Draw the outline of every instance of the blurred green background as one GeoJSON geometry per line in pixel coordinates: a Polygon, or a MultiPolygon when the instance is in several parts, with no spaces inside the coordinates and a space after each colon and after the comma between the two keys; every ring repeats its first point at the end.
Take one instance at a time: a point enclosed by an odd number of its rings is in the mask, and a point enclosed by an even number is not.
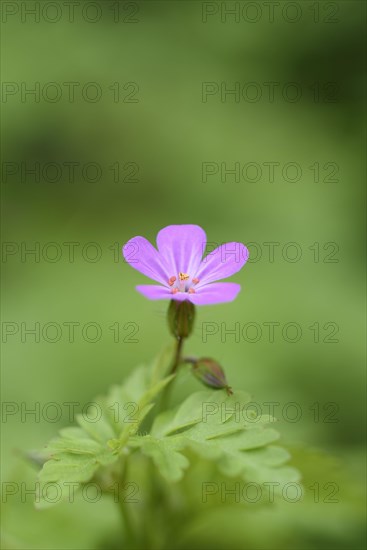
{"type": "MultiPolygon", "coordinates": [[[[239,241],[249,245],[251,260],[233,279],[244,287],[235,303],[199,308],[196,329],[185,350],[193,354],[215,356],[225,367],[231,386],[248,390],[266,413],[266,403],[274,402],[283,444],[289,447],[304,478],[305,500],[297,504],[285,503],[266,508],[218,502],[213,508],[200,502],[200,471],[192,474],[194,519],[171,545],[176,548],[326,549],[363,548],[364,426],[364,270],[365,264],[363,159],[364,151],[364,2],[275,2],[273,22],[265,2],[79,2],[72,17],[65,2],[2,2],[2,113],[3,281],[7,289],[2,301],[2,400],[20,407],[2,420],[2,481],[34,484],[35,472],[19,458],[19,451],[42,447],[68,420],[65,402],[78,402],[77,410],[115,382],[121,381],[137,364],[150,361],[169,340],[165,317],[167,303],[147,301],[133,287],[149,281],[121,260],[119,249],[132,236],[143,235],[153,242],[159,229],[169,224],[194,223],[203,226],[211,243],[239,241]],[[61,403],[63,414],[54,424],[42,415],[42,407],[51,402],[61,403]],[[95,322],[101,332],[99,341],[87,342],[82,327],[95,322]],[[250,164],[248,177],[220,173],[235,166],[250,164]],[[221,93],[221,82],[230,90],[237,84],[247,93],[238,97],[221,93]],[[327,502],[328,482],[338,485],[337,503],[327,502]],[[19,412],[38,403],[41,409],[40,419],[19,412]],[[201,94],[207,82],[218,84],[218,92],[206,97],[201,94]],[[286,323],[296,323],[302,332],[296,342],[292,328],[284,334],[286,323]],[[302,91],[298,101],[288,101],[284,94],[295,90],[302,91]],[[203,179],[203,163],[209,163],[215,173],[203,179]],[[40,326],[39,342],[24,330],[40,326]],[[67,323],[75,323],[75,341],[70,343],[67,323]],[[292,423],[294,412],[288,403],[296,403],[301,416],[292,423]],[[310,486],[320,486],[320,502],[316,502],[310,486]],[[272,343],[266,323],[277,323],[272,343]],[[266,163],[277,163],[271,182],[266,163]],[[41,175],[24,174],[38,163],[41,175]],[[203,338],[208,322],[216,334],[203,338]],[[68,177],[69,163],[76,163],[74,176],[68,177]],[[269,98],[269,82],[275,83],[274,98],[269,98]],[[74,100],[69,94],[70,82],[76,83],[74,100]],[[299,177],[289,168],[288,162],[298,165],[299,177]],[[26,12],[36,5],[39,16],[26,12]],[[40,256],[24,253],[33,247],[40,256]],[[72,262],[68,252],[73,245],[75,254],[72,262]],[[240,334],[225,334],[236,326],[240,334]],[[254,89],[263,95],[254,101],[254,89]],[[24,93],[33,88],[37,95],[24,93]]],[[[17,494],[3,506],[3,549],[91,549],[112,547],[120,529],[118,514],[110,502],[66,504],[44,512],[34,510],[31,496],[23,503],[17,494]]],[[[175,402],[200,387],[187,375],[175,389],[175,402]]],[[[93,325],[85,334],[94,340],[93,325]]]]}

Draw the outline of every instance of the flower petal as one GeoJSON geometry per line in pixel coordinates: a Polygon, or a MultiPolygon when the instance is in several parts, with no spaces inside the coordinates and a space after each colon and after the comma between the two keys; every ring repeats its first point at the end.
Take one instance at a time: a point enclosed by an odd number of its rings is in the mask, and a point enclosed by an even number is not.
{"type": "Polygon", "coordinates": [[[179,272],[186,273],[193,277],[199,267],[206,245],[206,235],[203,229],[196,225],[172,225],[164,228],[157,234],[157,244],[159,252],[167,261],[170,271],[170,276],[177,276],[179,272]]]}
{"type": "Polygon", "coordinates": [[[249,251],[242,243],[230,242],[220,246],[206,256],[203,260],[195,276],[200,280],[198,287],[199,288],[201,284],[205,285],[210,282],[220,280],[228,277],[239,271],[246,262],[249,256],[249,251]]]}
{"type": "Polygon", "coordinates": [[[197,305],[207,305],[225,302],[229,302],[234,300],[238,294],[241,289],[241,285],[234,283],[213,283],[204,286],[196,291],[194,294],[190,294],[190,301],[197,305]]]}
{"type": "Polygon", "coordinates": [[[169,278],[167,266],[165,260],[148,240],[141,236],[137,236],[128,241],[123,247],[122,251],[125,259],[132,267],[148,277],[165,285],[168,286],[168,278],[169,278]]]}
{"type": "Polygon", "coordinates": [[[136,290],[151,300],[172,299],[179,301],[183,301],[184,300],[189,299],[189,295],[186,293],[180,293],[172,294],[171,289],[158,285],[136,285],[136,290]]]}

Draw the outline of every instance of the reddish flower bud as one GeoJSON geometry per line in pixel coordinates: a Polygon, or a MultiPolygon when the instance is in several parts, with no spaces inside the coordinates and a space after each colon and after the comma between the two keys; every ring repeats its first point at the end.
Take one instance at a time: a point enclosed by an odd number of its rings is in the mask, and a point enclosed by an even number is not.
{"type": "Polygon", "coordinates": [[[210,358],[201,358],[199,359],[188,359],[186,360],[192,364],[192,371],[195,376],[205,385],[214,389],[225,389],[230,396],[233,392],[232,389],[228,386],[225,374],[223,368],[214,360],[210,358]]]}

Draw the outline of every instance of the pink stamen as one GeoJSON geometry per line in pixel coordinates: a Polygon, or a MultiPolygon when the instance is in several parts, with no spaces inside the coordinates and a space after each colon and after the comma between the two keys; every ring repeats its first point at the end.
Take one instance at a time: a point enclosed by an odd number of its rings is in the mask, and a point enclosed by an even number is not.
{"type": "Polygon", "coordinates": [[[188,293],[192,294],[195,293],[195,289],[191,288],[189,288],[188,293]]]}
{"type": "Polygon", "coordinates": [[[196,277],[192,279],[193,284],[195,284],[195,285],[199,283],[200,282],[198,278],[196,278],[196,277]]]}
{"type": "Polygon", "coordinates": [[[172,294],[175,294],[180,291],[179,290],[178,288],[173,288],[171,291],[172,294]]]}
{"type": "Polygon", "coordinates": [[[168,282],[171,287],[175,282],[176,280],[176,278],[177,277],[173,276],[169,278],[168,282]]]}

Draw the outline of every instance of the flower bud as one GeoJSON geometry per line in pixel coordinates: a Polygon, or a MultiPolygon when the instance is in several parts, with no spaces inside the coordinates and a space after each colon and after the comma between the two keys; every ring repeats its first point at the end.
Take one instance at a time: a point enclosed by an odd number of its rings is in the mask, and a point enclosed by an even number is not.
{"type": "Polygon", "coordinates": [[[223,368],[214,360],[210,358],[202,358],[198,359],[189,359],[188,362],[192,363],[192,371],[195,376],[205,385],[214,389],[225,389],[228,395],[232,395],[233,392],[231,388],[228,386],[225,374],[223,368]]]}
{"type": "Polygon", "coordinates": [[[168,310],[167,318],[169,327],[172,334],[177,338],[187,338],[191,334],[193,327],[195,315],[195,307],[190,301],[186,300],[183,301],[171,300],[168,310]]]}

